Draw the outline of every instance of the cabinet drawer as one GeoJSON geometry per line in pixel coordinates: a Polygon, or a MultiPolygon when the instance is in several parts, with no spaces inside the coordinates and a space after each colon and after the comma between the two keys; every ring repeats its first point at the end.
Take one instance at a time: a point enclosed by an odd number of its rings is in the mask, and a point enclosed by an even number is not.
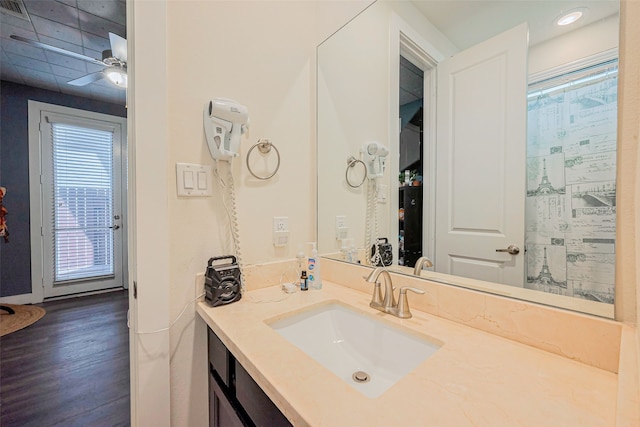
{"type": "Polygon", "coordinates": [[[235,366],[236,399],[242,406],[245,411],[257,427],[291,427],[291,424],[258,385],[236,359],[235,366]]]}
{"type": "Polygon", "coordinates": [[[231,356],[226,347],[210,328],[208,328],[208,346],[209,362],[212,367],[217,373],[227,387],[230,387],[232,383],[231,378],[231,356]]]}

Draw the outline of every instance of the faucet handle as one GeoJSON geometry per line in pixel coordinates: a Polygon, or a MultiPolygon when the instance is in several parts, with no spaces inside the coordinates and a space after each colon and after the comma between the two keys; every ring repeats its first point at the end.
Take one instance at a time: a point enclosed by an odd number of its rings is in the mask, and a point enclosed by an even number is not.
{"type": "Polygon", "coordinates": [[[406,291],[409,290],[415,293],[420,294],[424,294],[426,293],[422,290],[418,288],[410,287],[401,287],[400,290],[400,294],[406,295],[406,291]]]}
{"type": "Polygon", "coordinates": [[[396,311],[399,318],[407,319],[412,317],[408,303],[407,292],[409,290],[416,293],[421,294],[426,293],[422,290],[417,288],[409,287],[401,287],[399,293],[399,297],[396,311]]]}

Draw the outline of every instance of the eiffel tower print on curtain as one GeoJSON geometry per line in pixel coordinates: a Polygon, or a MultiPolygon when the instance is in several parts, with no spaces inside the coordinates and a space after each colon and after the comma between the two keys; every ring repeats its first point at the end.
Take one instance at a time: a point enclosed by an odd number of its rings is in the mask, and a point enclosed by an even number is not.
{"type": "MultiPolygon", "coordinates": [[[[564,179],[562,182],[556,182],[555,185],[551,181],[547,169],[547,158],[542,157],[542,175],[537,187],[538,188],[532,189],[527,190],[527,196],[540,196],[556,194],[566,194],[564,179]]],[[[560,157],[560,155],[556,155],[561,165],[564,166],[564,161],[560,157]]]]}
{"type": "Polygon", "coordinates": [[[566,249],[564,246],[550,245],[538,245],[534,244],[527,247],[527,256],[528,270],[526,288],[562,295],[567,295],[567,281],[566,262],[562,261],[566,259],[566,249]],[[552,257],[554,262],[550,261],[552,257]]]}

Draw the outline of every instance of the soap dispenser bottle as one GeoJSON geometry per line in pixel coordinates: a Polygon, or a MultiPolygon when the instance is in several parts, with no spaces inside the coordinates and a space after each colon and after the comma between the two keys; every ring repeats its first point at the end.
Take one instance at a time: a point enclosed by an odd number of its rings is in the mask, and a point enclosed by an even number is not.
{"type": "Polygon", "coordinates": [[[347,245],[348,239],[342,239],[341,242],[341,246],[340,251],[342,260],[347,261],[348,261],[349,256],[348,251],[348,247],[347,245]]]}
{"type": "Polygon", "coordinates": [[[298,244],[298,251],[296,255],[297,261],[297,271],[300,275],[304,268],[304,262],[306,257],[305,256],[302,246],[302,244],[298,244]]]}
{"type": "Polygon", "coordinates": [[[354,239],[350,239],[350,245],[348,250],[349,256],[348,255],[349,262],[355,263],[359,263],[357,251],[355,245],[355,241],[354,239]]]}
{"type": "Polygon", "coordinates": [[[353,257],[354,253],[353,255],[352,247],[350,246],[349,245],[351,241],[351,239],[345,239],[345,260],[350,263],[354,262],[353,257]]]}
{"type": "Polygon", "coordinates": [[[313,289],[318,290],[322,288],[322,284],[320,270],[320,261],[318,257],[318,253],[317,249],[316,242],[308,242],[312,246],[311,253],[308,259],[308,279],[310,288],[313,289]]]}

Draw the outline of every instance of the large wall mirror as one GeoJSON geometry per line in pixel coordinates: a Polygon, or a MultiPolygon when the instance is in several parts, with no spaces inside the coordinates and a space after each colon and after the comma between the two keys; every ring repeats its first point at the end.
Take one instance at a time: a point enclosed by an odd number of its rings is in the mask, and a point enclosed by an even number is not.
{"type": "Polygon", "coordinates": [[[393,1],[377,0],[318,47],[318,226],[319,252],[328,258],[374,266],[384,265],[397,272],[613,318],[615,276],[617,75],[619,20],[619,2],[607,0],[567,1],[393,1]]]}

